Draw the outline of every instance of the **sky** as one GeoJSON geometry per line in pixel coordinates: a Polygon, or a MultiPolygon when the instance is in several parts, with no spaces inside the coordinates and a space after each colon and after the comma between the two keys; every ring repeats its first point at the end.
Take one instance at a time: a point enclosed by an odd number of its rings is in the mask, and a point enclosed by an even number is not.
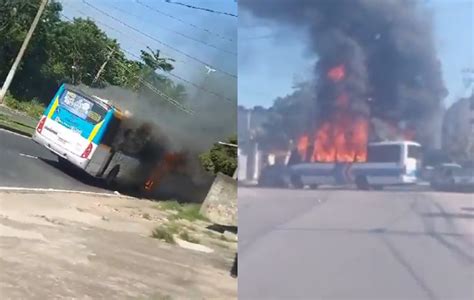
{"type": "MultiPolygon", "coordinates": [[[[134,59],[140,55],[140,51],[148,47],[161,50],[161,56],[175,59],[173,74],[193,83],[191,84],[179,79],[173,78],[177,83],[185,84],[189,95],[202,95],[193,84],[206,88],[208,80],[215,79],[236,85],[237,65],[237,18],[230,16],[190,8],[160,0],[59,0],[63,6],[63,13],[65,17],[70,18],[79,17],[92,19],[110,37],[116,39],[124,50],[133,54],[126,54],[129,58],[134,59]],[[208,73],[206,65],[210,66],[215,72],[208,73]],[[107,13],[105,14],[91,7],[88,3],[107,13]],[[129,27],[135,28],[144,34],[137,32],[129,27]]],[[[237,2],[233,0],[182,0],[174,1],[237,15],[237,2]]],[[[225,96],[232,100],[236,101],[236,92],[229,91],[225,96]]]]}
{"type": "MultiPolygon", "coordinates": [[[[247,107],[260,106],[267,107],[271,106],[277,97],[283,97],[291,93],[295,84],[310,79],[313,66],[317,58],[309,53],[305,47],[305,33],[290,27],[285,27],[270,21],[257,19],[242,8],[239,12],[239,41],[238,46],[239,66],[238,94],[239,104],[247,107]]],[[[466,68],[474,68],[474,0],[419,0],[432,12],[436,45],[442,66],[443,78],[449,94],[445,100],[445,106],[449,106],[461,95],[466,91],[463,82],[462,70],[466,68]]]]}

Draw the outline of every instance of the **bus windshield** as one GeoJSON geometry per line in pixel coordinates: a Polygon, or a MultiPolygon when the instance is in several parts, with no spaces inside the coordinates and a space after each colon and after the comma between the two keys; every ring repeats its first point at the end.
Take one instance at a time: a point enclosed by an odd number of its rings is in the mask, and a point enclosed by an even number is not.
{"type": "Polygon", "coordinates": [[[399,162],[401,158],[401,145],[369,145],[368,147],[367,162],[388,163],[399,162]]]}
{"type": "Polygon", "coordinates": [[[80,118],[94,125],[98,123],[103,119],[107,112],[107,110],[99,104],[79,94],[66,89],[59,101],[61,107],[63,107],[70,112],[80,118]]]}

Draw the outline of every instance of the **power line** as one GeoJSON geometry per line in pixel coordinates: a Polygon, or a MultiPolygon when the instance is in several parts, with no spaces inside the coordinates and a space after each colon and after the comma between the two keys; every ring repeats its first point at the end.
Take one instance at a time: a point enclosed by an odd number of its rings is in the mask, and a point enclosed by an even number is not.
{"type": "Polygon", "coordinates": [[[270,35],[257,36],[253,37],[240,38],[239,40],[255,40],[268,39],[277,37],[279,35],[274,34],[270,34],[270,35]]]}
{"type": "MultiPolygon", "coordinates": [[[[166,72],[164,73],[180,80],[189,84],[205,92],[213,95],[217,97],[222,98],[228,101],[232,102],[233,100],[227,97],[210,90],[198,85],[197,84],[179,76],[170,72],[166,72]]],[[[120,49],[125,52],[138,59],[142,59],[139,56],[123,48],[120,49]]]]}
{"type": "Polygon", "coordinates": [[[148,5],[144,3],[139,0],[135,0],[137,3],[157,13],[168,17],[190,26],[196,29],[201,30],[209,34],[211,34],[220,38],[228,41],[233,42],[233,39],[212,31],[206,28],[200,27],[194,24],[188,22],[182,19],[162,11],[154,7],[148,5]]]}
{"type": "MultiPolygon", "coordinates": [[[[167,101],[179,109],[186,113],[190,115],[194,115],[194,111],[191,111],[193,110],[187,108],[176,100],[163,92],[154,86],[149,82],[145,80],[138,75],[137,76],[139,81],[142,83],[152,91],[158,95],[162,97],[167,101]]],[[[122,67],[123,68],[128,71],[131,72],[129,68],[121,61],[117,58],[113,57],[122,67]]],[[[111,48],[108,47],[110,51],[111,48]]]]}
{"type": "Polygon", "coordinates": [[[237,76],[221,69],[199,59],[180,50],[146,33],[145,33],[138,29],[130,25],[111,15],[104,11],[89,3],[85,0],[83,0],[83,4],[84,3],[95,10],[127,27],[143,35],[157,42],[162,45],[171,49],[179,53],[188,58],[200,63],[211,67],[218,71],[219,71],[231,77],[236,78],[237,78],[237,76]]]}
{"type": "MultiPolygon", "coordinates": [[[[161,26],[159,28],[176,34],[185,38],[204,45],[211,48],[236,56],[237,54],[238,53],[234,52],[218,47],[214,45],[187,35],[175,30],[161,26]]],[[[116,7],[111,7],[114,9],[126,14],[129,14],[135,17],[139,17],[135,15],[116,7]]]]}
{"type": "MultiPolygon", "coordinates": [[[[162,97],[167,101],[179,109],[188,114],[193,115],[194,115],[194,111],[190,109],[187,108],[178,101],[171,97],[152,85],[151,83],[145,80],[139,75],[137,75],[138,80],[156,94],[162,97]]],[[[115,57],[111,56],[111,58],[114,58],[120,65],[123,68],[129,72],[132,73],[128,67],[123,62],[119,60],[115,57]]],[[[113,55],[117,49],[107,46],[107,48],[112,54],[113,55]]],[[[61,15],[67,19],[72,21],[70,18],[61,13],[61,15]]]]}
{"type": "Polygon", "coordinates": [[[239,17],[236,15],[231,13],[218,11],[212,9],[200,7],[195,6],[179,2],[177,2],[169,0],[165,0],[165,2],[172,4],[174,4],[184,6],[193,9],[201,10],[206,11],[212,13],[226,15],[234,17],[239,17]]]}
{"type": "MultiPolygon", "coordinates": [[[[149,45],[142,40],[138,38],[134,35],[132,34],[128,34],[115,28],[115,27],[109,25],[90,16],[80,10],[75,10],[75,11],[92,20],[96,23],[100,24],[105,27],[120,34],[124,35],[147,47],[149,47],[149,45]]],[[[170,57],[172,57],[173,56],[169,53],[164,51],[159,51],[162,53],[170,57]]],[[[68,20],[72,22],[75,21],[61,13],[62,16],[68,20]]],[[[178,62],[184,63],[184,61],[173,58],[173,60],[177,61],[178,62]]]]}
{"type": "MultiPolygon", "coordinates": [[[[203,91],[213,95],[219,98],[222,98],[228,101],[233,102],[231,98],[224,96],[215,92],[205,88],[195,83],[177,75],[173,73],[169,72],[164,72],[167,74],[171,76],[189,84],[203,91]]],[[[103,25],[110,29],[120,33],[125,34],[125,33],[114,28],[113,27],[99,21],[92,18],[91,19],[98,23],[103,25]]],[[[141,57],[128,50],[121,47],[120,49],[125,52],[134,57],[137,59],[141,60],[141,57]]],[[[61,13],[61,15],[65,18],[70,21],[74,21],[72,19],[68,17],[61,13]]],[[[137,40],[147,47],[149,47],[148,45],[140,40],[137,40]]],[[[82,12],[78,10],[76,10],[80,13],[87,16],[87,15],[82,12]]]]}

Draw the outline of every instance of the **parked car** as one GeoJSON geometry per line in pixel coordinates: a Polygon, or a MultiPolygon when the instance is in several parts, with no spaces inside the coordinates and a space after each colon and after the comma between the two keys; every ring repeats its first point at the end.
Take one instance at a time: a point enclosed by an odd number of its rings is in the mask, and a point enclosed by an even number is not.
{"type": "Polygon", "coordinates": [[[469,191],[474,191],[474,163],[472,162],[465,162],[461,164],[462,168],[454,170],[453,173],[453,180],[454,186],[452,187],[456,190],[469,191]]]}
{"type": "Polygon", "coordinates": [[[431,187],[436,190],[450,190],[454,185],[454,180],[453,176],[455,170],[463,169],[461,165],[453,163],[443,163],[436,167],[435,168],[432,174],[430,182],[431,187]]]}
{"type": "Polygon", "coordinates": [[[430,183],[431,187],[436,190],[447,191],[457,191],[474,190],[474,164],[471,162],[461,164],[451,163],[442,164],[437,167],[434,171],[430,183]]]}

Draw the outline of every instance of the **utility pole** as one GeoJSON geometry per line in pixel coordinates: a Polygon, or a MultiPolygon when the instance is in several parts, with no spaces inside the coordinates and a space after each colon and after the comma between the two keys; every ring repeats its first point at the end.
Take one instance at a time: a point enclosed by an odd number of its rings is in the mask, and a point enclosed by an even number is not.
{"type": "Polygon", "coordinates": [[[30,28],[21,47],[17,56],[7,76],[0,91],[0,105],[2,105],[6,94],[15,74],[17,69],[31,38],[45,8],[49,0],[42,0],[36,15],[30,28]]]}
{"type": "Polygon", "coordinates": [[[106,59],[100,68],[92,82],[91,86],[98,80],[101,74],[105,68],[105,67],[111,58],[115,50],[113,49],[112,48],[106,59]]]}

